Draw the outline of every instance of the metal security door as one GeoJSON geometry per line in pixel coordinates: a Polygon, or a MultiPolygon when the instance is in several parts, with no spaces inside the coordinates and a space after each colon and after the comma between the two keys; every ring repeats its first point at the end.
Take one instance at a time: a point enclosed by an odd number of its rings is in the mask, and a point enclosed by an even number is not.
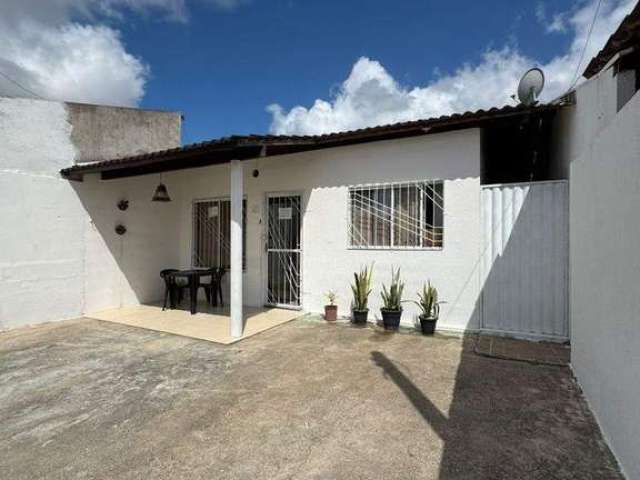
{"type": "Polygon", "coordinates": [[[296,308],[300,308],[300,285],[301,277],[300,273],[301,257],[301,195],[268,195],[267,200],[268,223],[267,234],[267,304],[273,306],[296,308]]]}
{"type": "Polygon", "coordinates": [[[564,340],[569,339],[568,310],[568,185],[566,181],[526,183],[482,186],[482,210],[484,246],[482,266],[483,274],[482,303],[482,326],[485,331],[500,332],[537,338],[549,338],[564,340]]]}

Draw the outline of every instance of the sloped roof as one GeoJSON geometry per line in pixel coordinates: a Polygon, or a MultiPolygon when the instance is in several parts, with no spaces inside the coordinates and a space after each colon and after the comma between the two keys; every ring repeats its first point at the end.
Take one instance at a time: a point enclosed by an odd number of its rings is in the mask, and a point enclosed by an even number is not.
{"type": "Polygon", "coordinates": [[[605,65],[613,58],[615,54],[630,47],[640,45],[640,2],[638,2],[630,14],[629,13],[621,23],[616,31],[612,34],[603,48],[590,62],[582,75],[588,79],[600,72],[605,65]]]}
{"type": "Polygon", "coordinates": [[[93,173],[100,173],[103,179],[116,178],[227,163],[233,159],[246,160],[246,159],[279,155],[385,140],[410,137],[451,130],[476,127],[495,121],[535,114],[551,113],[560,108],[561,104],[542,104],[533,106],[508,106],[426,119],[327,134],[299,136],[293,135],[236,135],[154,152],[72,166],[61,170],[61,174],[64,178],[81,181],[84,174],[93,173]]]}

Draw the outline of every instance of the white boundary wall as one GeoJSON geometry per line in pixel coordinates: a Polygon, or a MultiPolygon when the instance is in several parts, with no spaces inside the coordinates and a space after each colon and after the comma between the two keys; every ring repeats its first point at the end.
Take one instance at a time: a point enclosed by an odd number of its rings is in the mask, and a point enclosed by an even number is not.
{"type": "Polygon", "coordinates": [[[578,88],[576,107],[563,113],[559,130],[560,150],[570,170],[570,246],[572,367],[609,444],[629,479],[640,479],[640,254],[640,94],[636,93],[620,112],[616,112],[616,85],[611,68],[578,88]]]}
{"type": "MultiPolygon", "coordinates": [[[[0,98],[0,222],[0,330],[20,326],[75,317],[98,309],[161,299],[162,285],[157,273],[162,267],[178,264],[177,211],[173,204],[160,206],[149,201],[158,177],[140,177],[114,182],[101,182],[89,176],[82,183],[66,181],[59,176],[59,169],[70,166],[83,155],[83,138],[89,141],[92,152],[100,149],[85,124],[74,133],[79,139],[74,143],[73,111],[81,111],[85,120],[94,113],[109,116],[116,129],[127,129],[121,114],[126,114],[127,122],[150,115],[172,133],[159,140],[155,137],[146,147],[179,138],[179,127],[176,136],[174,114],[151,112],[24,99],[0,98]],[[114,227],[122,222],[129,230],[122,238],[114,233],[114,227]],[[123,213],[115,206],[121,198],[129,199],[130,207],[123,213]]],[[[144,141],[145,121],[137,123],[139,136],[130,145],[116,144],[118,135],[111,136],[100,125],[100,134],[106,137],[112,150],[135,152],[144,141]]]]}

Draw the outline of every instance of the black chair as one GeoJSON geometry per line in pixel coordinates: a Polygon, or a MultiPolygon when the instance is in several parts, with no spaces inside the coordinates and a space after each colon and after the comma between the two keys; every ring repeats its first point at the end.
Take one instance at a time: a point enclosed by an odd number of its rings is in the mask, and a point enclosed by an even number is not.
{"type": "Polygon", "coordinates": [[[210,268],[210,283],[200,283],[199,286],[205,290],[205,294],[209,305],[218,306],[218,297],[221,305],[223,305],[222,280],[226,271],[225,271],[224,267],[210,268]]]}
{"type": "Polygon", "coordinates": [[[180,304],[183,297],[183,291],[188,288],[187,282],[183,279],[176,279],[171,273],[180,271],[176,269],[164,269],[160,272],[160,276],[163,280],[165,284],[165,289],[164,300],[162,310],[164,311],[167,307],[167,302],[169,299],[169,304],[171,308],[174,308],[176,304],[180,304]]]}

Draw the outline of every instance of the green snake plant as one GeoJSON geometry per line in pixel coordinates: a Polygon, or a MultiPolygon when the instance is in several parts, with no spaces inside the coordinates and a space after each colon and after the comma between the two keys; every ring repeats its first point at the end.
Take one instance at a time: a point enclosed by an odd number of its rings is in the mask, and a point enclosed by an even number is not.
{"type": "Polygon", "coordinates": [[[431,318],[437,318],[439,315],[439,309],[438,292],[436,288],[431,285],[429,280],[423,287],[422,291],[417,292],[420,301],[413,301],[421,310],[424,317],[431,318]]]}
{"type": "Polygon", "coordinates": [[[401,304],[402,300],[402,295],[404,287],[404,283],[400,281],[400,268],[395,272],[392,267],[392,277],[390,285],[388,289],[383,283],[381,295],[383,302],[383,309],[388,310],[398,311],[402,310],[401,304]]]}
{"type": "Polygon", "coordinates": [[[354,272],[354,282],[351,286],[353,294],[353,300],[352,309],[358,311],[364,311],[368,309],[368,298],[372,290],[371,286],[372,284],[373,264],[369,267],[365,266],[361,268],[360,272],[354,272]]]}

